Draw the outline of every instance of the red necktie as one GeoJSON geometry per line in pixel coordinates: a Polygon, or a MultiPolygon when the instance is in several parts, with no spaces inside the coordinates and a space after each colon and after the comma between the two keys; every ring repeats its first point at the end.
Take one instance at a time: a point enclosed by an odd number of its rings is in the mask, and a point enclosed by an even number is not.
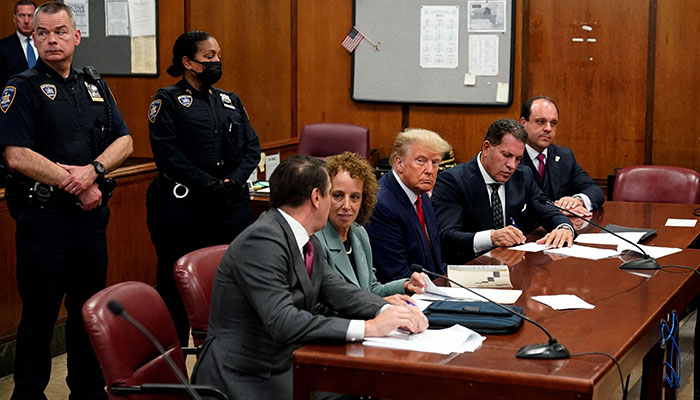
{"type": "Polygon", "coordinates": [[[427,243],[430,244],[426,228],[425,223],[424,213],[422,207],[422,201],[421,196],[418,196],[418,197],[415,203],[416,205],[416,210],[421,226],[423,229],[426,239],[427,243]]]}
{"type": "Polygon", "coordinates": [[[313,267],[314,251],[312,242],[310,240],[303,246],[305,259],[305,264],[308,275],[311,276],[312,271],[313,267]]]}
{"type": "Polygon", "coordinates": [[[543,153],[539,153],[536,158],[539,160],[538,172],[540,176],[541,180],[542,179],[544,178],[545,170],[545,164],[544,159],[545,161],[545,156],[543,153]]]}

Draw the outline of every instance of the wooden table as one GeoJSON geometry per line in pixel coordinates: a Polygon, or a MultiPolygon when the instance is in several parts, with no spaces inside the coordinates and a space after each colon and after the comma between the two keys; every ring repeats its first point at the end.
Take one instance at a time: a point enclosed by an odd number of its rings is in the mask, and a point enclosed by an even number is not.
{"type": "MultiPolygon", "coordinates": [[[[526,323],[513,335],[489,335],[481,348],[473,353],[444,355],[368,347],[356,343],[337,346],[309,345],[296,351],[294,357],[294,399],[308,399],[311,392],[317,390],[397,398],[503,399],[607,399],[620,388],[619,376],[611,360],[602,356],[584,356],[561,360],[527,360],[514,358],[516,351],[525,344],[546,342],[546,335],[533,325],[526,323]]],[[[526,314],[545,326],[572,353],[600,351],[614,355],[620,362],[625,375],[647,355],[659,339],[659,321],[673,310],[683,312],[700,291],[700,277],[683,270],[650,271],[649,276],[641,276],[619,269],[620,259],[593,261],[571,258],[558,259],[543,253],[526,253],[500,249],[473,261],[482,264],[508,263],[514,288],[523,289],[523,294],[516,304],[524,308],[526,314]],[[556,311],[530,299],[532,295],[572,293],[597,306],[592,310],[556,311]]],[[[667,217],[692,218],[692,209],[698,206],[609,202],[595,215],[596,222],[641,227],[652,227],[660,231],[646,244],[687,247],[697,243],[700,228],[667,228],[663,226],[667,217]]],[[[700,250],[689,249],[660,259],[660,265],[675,264],[700,268],[700,250]]],[[[661,386],[651,383],[645,389],[649,398],[660,398],[661,386]]]]}

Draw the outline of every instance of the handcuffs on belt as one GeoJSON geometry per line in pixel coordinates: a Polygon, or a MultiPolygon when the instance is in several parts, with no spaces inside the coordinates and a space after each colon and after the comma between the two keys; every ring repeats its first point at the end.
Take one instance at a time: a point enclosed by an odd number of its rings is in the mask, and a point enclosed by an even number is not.
{"type": "Polygon", "coordinates": [[[173,194],[175,198],[180,199],[184,198],[189,194],[189,190],[188,187],[180,183],[175,182],[175,184],[173,188],[173,194]],[[182,194],[178,194],[178,189],[180,188],[184,188],[184,193],[182,194]]]}

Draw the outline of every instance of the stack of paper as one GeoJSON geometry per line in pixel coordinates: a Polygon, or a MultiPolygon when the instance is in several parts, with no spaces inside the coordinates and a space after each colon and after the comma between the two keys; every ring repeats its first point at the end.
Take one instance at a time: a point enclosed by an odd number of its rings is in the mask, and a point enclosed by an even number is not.
{"type": "Polygon", "coordinates": [[[471,330],[460,325],[455,325],[451,327],[443,329],[427,330],[418,334],[412,334],[402,330],[395,330],[385,337],[377,338],[366,338],[362,343],[367,346],[380,347],[444,354],[472,352],[479,348],[486,338],[471,330]]]}
{"type": "MultiPolygon", "coordinates": [[[[425,301],[448,300],[473,301],[486,301],[485,299],[462,288],[456,287],[437,287],[429,278],[426,282],[426,290],[424,294],[418,295],[414,295],[417,299],[425,301]]],[[[522,293],[522,290],[497,289],[479,288],[475,288],[471,290],[486,297],[492,301],[502,304],[511,304],[515,303],[522,293]]]]}
{"type": "Polygon", "coordinates": [[[508,265],[448,265],[448,277],[453,280],[464,286],[472,288],[512,288],[512,284],[510,280],[508,265]]]}

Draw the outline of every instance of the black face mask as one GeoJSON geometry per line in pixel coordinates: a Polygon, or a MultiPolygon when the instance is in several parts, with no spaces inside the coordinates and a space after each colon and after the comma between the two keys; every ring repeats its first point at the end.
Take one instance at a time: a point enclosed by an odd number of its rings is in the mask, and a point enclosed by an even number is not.
{"type": "Polygon", "coordinates": [[[204,87],[209,87],[219,81],[222,75],[222,65],[220,61],[205,62],[201,62],[197,60],[190,60],[201,64],[203,68],[202,72],[195,72],[196,76],[200,82],[204,87]]]}

